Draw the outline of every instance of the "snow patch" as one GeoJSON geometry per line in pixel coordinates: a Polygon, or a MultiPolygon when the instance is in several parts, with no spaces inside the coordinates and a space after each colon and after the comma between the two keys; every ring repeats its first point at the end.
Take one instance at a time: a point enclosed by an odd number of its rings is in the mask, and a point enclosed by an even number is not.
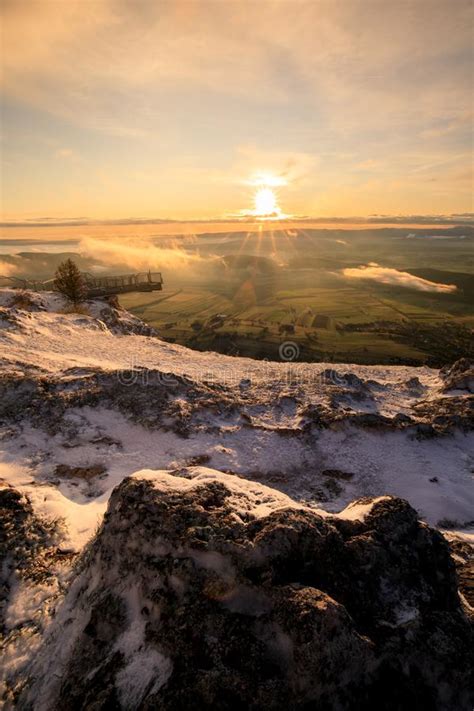
{"type": "Polygon", "coordinates": [[[383,496],[373,499],[368,503],[363,503],[355,502],[350,504],[342,511],[337,516],[341,518],[354,521],[356,520],[363,521],[372,510],[375,505],[381,501],[390,500],[390,497],[386,496],[383,496]]]}
{"type": "Polygon", "coordinates": [[[125,667],[116,675],[116,684],[122,708],[126,710],[132,710],[137,708],[145,695],[156,693],[168,680],[172,673],[173,666],[171,660],[155,650],[136,651],[125,667]]]}

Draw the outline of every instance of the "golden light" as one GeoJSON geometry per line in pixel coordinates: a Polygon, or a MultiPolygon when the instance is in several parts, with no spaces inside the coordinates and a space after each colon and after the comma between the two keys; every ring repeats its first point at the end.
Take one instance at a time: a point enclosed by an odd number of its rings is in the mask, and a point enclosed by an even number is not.
{"type": "Polygon", "coordinates": [[[280,175],[276,175],[271,173],[265,172],[258,172],[253,174],[251,178],[245,181],[246,184],[252,185],[258,187],[258,186],[279,187],[285,186],[288,184],[287,179],[280,175]]]}
{"type": "Polygon", "coordinates": [[[278,206],[276,197],[274,191],[268,187],[259,188],[255,194],[254,202],[255,206],[254,214],[258,217],[271,216],[280,214],[280,209],[278,206]]]}

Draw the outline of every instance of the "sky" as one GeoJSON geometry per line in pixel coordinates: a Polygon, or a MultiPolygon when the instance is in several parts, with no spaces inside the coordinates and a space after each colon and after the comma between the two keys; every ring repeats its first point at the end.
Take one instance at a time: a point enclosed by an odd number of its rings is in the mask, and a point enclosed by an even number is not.
{"type": "Polygon", "coordinates": [[[2,220],[83,218],[88,219],[169,218],[181,220],[208,220],[251,214],[258,180],[270,181],[281,213],[293,216],[434,215],[473,212],[473,2],[462,0],[268,0],[166,1],[154,0],[2,0],[1,102],[2,220]]]}

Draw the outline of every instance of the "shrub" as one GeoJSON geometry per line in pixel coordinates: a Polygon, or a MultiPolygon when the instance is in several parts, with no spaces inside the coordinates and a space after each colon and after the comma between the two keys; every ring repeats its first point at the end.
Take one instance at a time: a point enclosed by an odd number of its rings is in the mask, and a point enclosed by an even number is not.
{"type": "Polygon", "coordinates": [[[437,526],[439,528],[447,529],[448,530],[452,530],[461,528],[464,526],[459,521],[447,518],[443,518],[438,521],[437,526]]]}

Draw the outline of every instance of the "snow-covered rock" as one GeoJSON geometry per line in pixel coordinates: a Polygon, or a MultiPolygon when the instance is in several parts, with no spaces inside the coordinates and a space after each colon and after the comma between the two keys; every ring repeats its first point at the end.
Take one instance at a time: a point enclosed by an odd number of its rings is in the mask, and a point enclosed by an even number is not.
{"type": "Polygon", "coordinates": [[[29,500],[17,490],[0,482],[0,637],[2,644],[2,655],[0,667],[0,708],[13,706],[22,677],[22,670],[27,662],[34,654],[51,619],[55,606],[64,594],[72,563],[76,556],[74,552],[63,547],[64,532],[60,520],[36,515],[29,500]]]}
{"type": "MultiPolygon", "coordinates": [[[[182,522],[184,501],[195,500],[196,487],[217,491],[230,522],[224,535],[233,535],[285,511],[296,531],[289,537],[300,542],[298,531],[310,521],[330,530],[338,542],[330,562],[336,571],[340,552],[364,550],[375,511],[402,509],[401,528],[413,518],[411,546],[428,535],[405,504],[393,504],[393,497],[406,498],[423,521],[449,531],[450,540],[458,542],[460,580],[472,580],[472,560],[465,550],[474,540],[474,464],[473,397],[466,386],[466,364],[457,364],[450,373],[426,368],[266,362],[193,351],[161,340],[139,320],[103,300],[88,302],[83,313],[71,312],[58,294],[21,294],[4,288],[0,294],[0,483],[6,484],[7,532],[4,536],[3,594],[5,694],[9,702],[18,697],[24,675],[62,597],[74,560],[102,523],[110,499],[111,512],[124,493],[136,490],[126,478],[140,470],[138,491],[150,492],[152,514],[160,501],[173,497],[182,522]],[[37,576],[28,551],[35,550],[30,531],[38,536],[39,561],[46,566],[47,577],[37,576]],[[21,532],[19,548],[8,526],[21,532]],[[168,474],[145,474],[143,470],[166,470],[168,474]],[[205,463],[209,470],[188,468],[205,463]],[[7,508],[17,501],[17,514],[7,508]]],[[[165,649],[148,647],[140,614],[144,582],[138,591],[129,590],[125,608],[111,598],[111,618],[100,619],[102,605],[92,623],[113,640],[120,665],[114,668],[111,683],[120,705],[134,709],[134,700],[165,689],[178,663],[165,649]],[[115,603],[123,613],[121,642],[117,639],[115,603]],[[129,627],[130,614],[138,619],[136,630],[129,627]]],[[[378,633],[359,621],[350,603],[329,588],[301,580],[298,573],[296,584],[311,587],[295,600],[282,597],[281,615],[310,620],[321,613],[322,630],[333,615],[340,633],[342,669],[348,656],[360,654],[370,668],[379,664],[365,635],[379,646],[378,633]]],[[[376,609],[385,630],[401,629],[420,620],[418,604],[406,587],[391,611],[376,609]]],[[[82,576],[92,591],[107,582],[97,567],[88,568],[86,551],[82,576]],[[87,577],[95,570],[95,583],[87,577]]],[[[62,608],[76,631],[85,611],[71,609],[72,590],[62,608]]],[[[243,607],[259,609],[260,591],[256,597],[237,597],[235,614],[243,607]]],[[[137,535],[137,566],[155,540],[137,535]]],[[[371,554],[364,565],[377,571],[373,583],[385,575],[371,554]]],[[[391,550],[392,532],[373,547],[391,550]]],[[[283,653],[287,640],[277,635],[275,656],[283,653]]],[[[371,589],[365,577],[360,596],[361,605],[371,589]]],[[[218,546],[207,560],[217,562],[224,553],[218,546]]],[[[397,570],[401,561],[384,557],[384,564],[397,570]]],[[[90,550],[107,538],[107,516],[102,533],[90,550]]],[[[302,690],[310,684],[300,664],[302,690]]],[[[126,561],[119,551],[116,564],[122,571],[126,561]]],[[[291,544],[272,533],[285,551],[291,544]]],[[[247,550],[248,542],[243,533],[239,552],[247,550]]],[[[110,680],[103,676],[103,693],[107,696],[110,680]]],[[[89,593],[78,592],[78,600],[89,601],[89,593]]],[[[316,645],[315,659],[327,659],[316,645]]],[[[415,565],[411,586],[421,573],[415,565]]],[[[336,653],[330,644],[328,664],[336,653]]]]}
{"type": "Polygon", "coordinates": [[[106,331],[108,330],[116,335],[124,335],[135,334],[147,336],[157,335],[156,330],[120,307],[118,301],[113,297],[106,297],[87,300],[76,306],[71,305],[67,299],[57,292],[34,292],[3,288],[0,292],[0,326],[5,327],[9,320],[14,321],[18,330],[26,329],[27,325],[33,326],[34,321],[28,317],[32,313],[55,314],[58,322],[64,322],[60,315],[68,315],[66,322],[72,325],[81,325],[94,330],[100,329],[106,331]]]}
{"type": "Polygon", "coordinates": [[[451,390],[465,390],[471,393],[474,393],[474,363],[467,358],[463,358],[455,362],[450,368],[447,368],[442,371],[442,375],[444,382],[443,390],[447,392],[451,390]]]}
{"type": "Polygon", "coordinates": [[[470,675],[474,635],[457,593],[454,565],[442,535],[417,521],[416,512],[403,500],[387,497],[360,503],[358,515],[323,516],[266,487],[201,468],[191,468],[177,477],[165,472],[139,472],[114,490],[101,528],[80,562],[80,570],[29,669],[18,707],[38,711],[69,708],[120,709],[292,709],[419,708],[471,710],[473,700],[470,675]]]}

